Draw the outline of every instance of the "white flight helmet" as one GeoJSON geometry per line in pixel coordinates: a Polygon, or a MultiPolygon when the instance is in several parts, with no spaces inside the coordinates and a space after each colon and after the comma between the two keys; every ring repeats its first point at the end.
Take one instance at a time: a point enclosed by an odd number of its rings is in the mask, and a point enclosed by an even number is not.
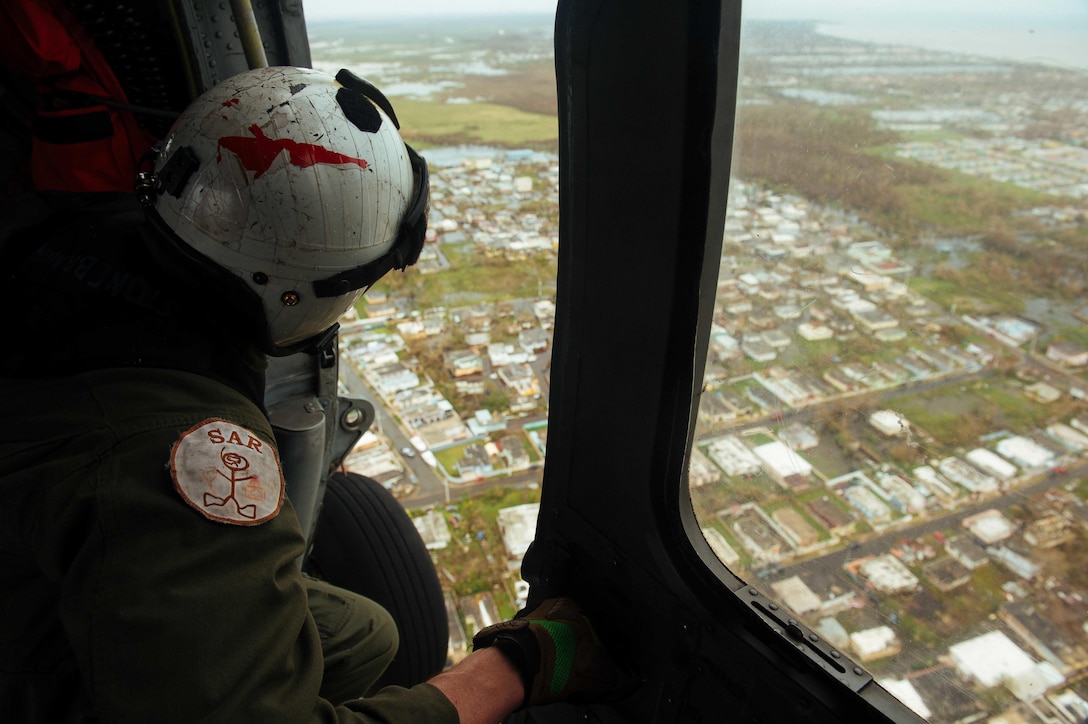
{"type": "Polygon", "coordinates": [[[136,187],[153,221],[193,266],[219,266],[217,284],[244,285],[248,292],[233,291],[255,311],[258,297],[268,335],[259,341],[272,354],[290,352],[328,331],[370,285],[392,268],[402,269],[418,260],[426,225],[427,171],[425,162],[399,137],[397,120],[388,101],[374,86],[344,70],[335,77],[308,68],[274,67],[247,71],[228,79],[203,94],[182,113],[166,137],[150,174],[142,174],[136,187]]]}

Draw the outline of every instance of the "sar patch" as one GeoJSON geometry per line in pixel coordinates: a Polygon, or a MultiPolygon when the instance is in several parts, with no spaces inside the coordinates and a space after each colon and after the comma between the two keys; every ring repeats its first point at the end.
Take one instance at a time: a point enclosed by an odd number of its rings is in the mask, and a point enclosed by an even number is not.
{"type": "Polygon", "coordinates": [[[170,463],[171,475],[175,488],[187,503],[209,519],[237,525],[256,525],[276,516],[281,506],[284,492],[284,480],[276,449],[245,427],[214,417],[199,424],[182,434],[173,446],[170,463]]]}

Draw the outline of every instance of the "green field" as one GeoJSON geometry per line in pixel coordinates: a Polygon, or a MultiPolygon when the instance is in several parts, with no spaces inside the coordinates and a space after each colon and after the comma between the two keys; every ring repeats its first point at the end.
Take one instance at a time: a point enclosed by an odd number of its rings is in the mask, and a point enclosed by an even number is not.
{"type": "Polygon", "coordinates": [[[476,254],[472,244],[444,245],[441,249],[450,262],[450,268],[439,274],[424,275],[411,270],[405,273],[392,273],[383,278],[376,287],[392,297],[411,297],[417,310],[456,303],[473,303],[537,297],[542,281],[547,289],[556,277],[556,262],[554,258],[537,257],[520,261],[491,258],[476,254]]]}
{"type": "Polygon", "coordinates": [[[519,577],[505,567],[506,555],[497,521],[498,513],[501,509],[540,501],[540,490],[496,488],[482,495],[469,498],[447,508],[443,513],[449,522],[455,540],[449,546],[434,553],[437,569],[455,595],[462,596],[484,591],[495,591],[495,600],[504,616],[512,616],[515,611],[508,597],[497,594],[496,583],[519,577]]]}
{"type": "Polygon", "coordinates": [[[422,150],[428,147],[467,144],[483,144],[510,148],[527,147],[553,149],[558,144],[558,123],[556,117],[522,111],[508,106],[485,103],[438,103],[398,98],[397,111],[405,139],[422,150]]]}
{"type": "Polygon", "coordinates": [[[1048,407],[1027,398],[1022,390],[1007,386],[1002,380],[996,378],[983,385],[975,385],[967,389],[949,386],[917,394],[902,395],[896,399],[895,409],[915,425],[945,444],[953,446],[967,446],[976,444],[980,435],[1004,429],[1019,435],[1045,423],[1057,413],[1057,408],[1048,407]]]}

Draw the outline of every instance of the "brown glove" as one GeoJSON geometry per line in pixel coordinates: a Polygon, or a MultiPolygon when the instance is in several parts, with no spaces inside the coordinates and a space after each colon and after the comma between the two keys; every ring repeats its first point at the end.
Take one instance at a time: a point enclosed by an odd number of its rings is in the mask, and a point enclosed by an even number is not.
{"type": "Polygon", "coordinates": [[[496,646],[508,657],[520,673],[525,686],[526,696],[523,707],[562,701],[579,702],[599,699],[616,692],[621,676],[608,657],[588,620],[572,600],[565,598],[548,599],[530,613],[483,629],[473,639],[473,650],[496,646]]]}

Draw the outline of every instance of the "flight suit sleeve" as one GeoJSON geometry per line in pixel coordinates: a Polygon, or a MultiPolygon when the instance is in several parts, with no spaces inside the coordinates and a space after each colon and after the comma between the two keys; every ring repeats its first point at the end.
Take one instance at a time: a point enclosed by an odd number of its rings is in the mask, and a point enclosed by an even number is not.
{"type": "MultiPolygon", "coordinates": [[[[212,519],[196,510],[172,477],[167,460],[183,427],[176,424],[122,432],[101,463],[63,500],[53,500],[50,525],[61,531],[46,554],[63,573],[60,613],[98,717],[104,721],[209,722],[457,722],[457,712],[436,688],[426,684],[409,689],[388,688],[372,699],[356,701],[337,707],[319,698],[323,662],[318,631],[308,609],[306,594],[296,562],[303,549],[303,538],[293,511],[285,498],[280,509],[262,522],[247,525],[212,519]]],[[[213,501],[225,498],[222,488],[210,488],[213,501]]],[[[217,475],[211,464],[205,472],[210,482],[217,475]]]]}

